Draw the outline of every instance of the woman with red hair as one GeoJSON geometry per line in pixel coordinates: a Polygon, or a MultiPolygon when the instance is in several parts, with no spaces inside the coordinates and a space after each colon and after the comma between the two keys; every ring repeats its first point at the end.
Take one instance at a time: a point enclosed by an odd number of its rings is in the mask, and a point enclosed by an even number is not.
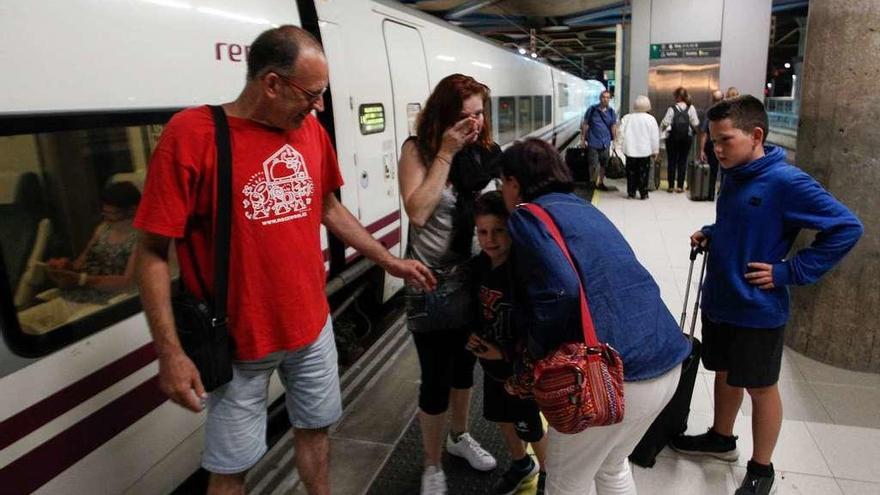
{"type": "Polygon", "coordinates": [[[438,281],[437,289],[431,293],[407,286],[405,292],[408,329],[412,332],[421,367],[421,380],[419,398],[419,418],[425,454],[425,468],[422,478],[421,494],[446,494],[446,482],[441,463],[446,411],[451,407],[451,430],[445,444],[449,453],[464,458],[477,470],[488,471],[496,468],[496,460],[468,434],[468,411],[475,358],[465,347],[474,324],[475,302],[472,297],[468,261],[474,253],[474,204],[477,196],[497,174],[495,163],[501,149],[492,141],[489,123],[485,119],[484,108],[489,105],[489,88],[470,77],[459,73],[442,78],[429,97],[417,123],[417,136],[411,137],[403,144],[399,166],[400,189],[403,205],[410,222],[406,257],[421,261],[433,271],[438,281]]]}

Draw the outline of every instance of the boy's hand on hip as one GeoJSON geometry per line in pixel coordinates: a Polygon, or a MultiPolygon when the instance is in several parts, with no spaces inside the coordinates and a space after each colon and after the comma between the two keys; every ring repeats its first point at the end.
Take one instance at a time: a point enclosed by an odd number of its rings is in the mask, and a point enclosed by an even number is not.
{"type": "Polygon", "coordinates": [[[773,280],[773,265],[756,262],[751,262],[747,264],[751,271],[746,273],[745,277],[750,284],[756,285],[761,289],[771,289],[775,288],[773,280]]]}

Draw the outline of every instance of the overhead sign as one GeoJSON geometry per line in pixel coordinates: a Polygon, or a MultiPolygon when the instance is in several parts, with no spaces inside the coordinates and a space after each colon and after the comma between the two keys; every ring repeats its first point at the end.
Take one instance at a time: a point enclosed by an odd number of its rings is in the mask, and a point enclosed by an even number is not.
{"type": "Polygon", "coordinates": [[[663,43],[655,44],[651,44],[650,59],[687,58],[720,57],[721,45],[721,41],[712,41],[710,42],[663,43]]]}

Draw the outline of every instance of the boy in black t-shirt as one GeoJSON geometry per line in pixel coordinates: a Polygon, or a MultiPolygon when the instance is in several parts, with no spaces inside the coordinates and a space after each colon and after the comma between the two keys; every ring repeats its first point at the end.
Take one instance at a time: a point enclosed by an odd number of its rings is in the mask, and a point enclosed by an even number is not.
{"type": "MultiPolygon", "coordinates": [[[[479,331],[470,337],[467,346],[479,359],[484,371],[484,419],[498,424],[513,459],[512,465],[495,484],[495,494],[513,494],[525,482],[533,478],[543,465],[546,441],[538,407],[533,400],[525,400],[509,395],[504,388],[504,381],[513,374],[512,360],[524,336],[512,320],[513,285],[508,260],[512,243],[506,228],[508,214],[500,192],[494,191],[480,195],[475,204],[475,219],[478,241],[483,251],[473,260],[476,297],[479,301],[479,319],[481,323],[479,331]],[[538,459],[538,463],[527,453],[525,441],[531,444],[538,459]]],[[[538,494],[542,493],[544,473],[540,472],[538,494]]]]}

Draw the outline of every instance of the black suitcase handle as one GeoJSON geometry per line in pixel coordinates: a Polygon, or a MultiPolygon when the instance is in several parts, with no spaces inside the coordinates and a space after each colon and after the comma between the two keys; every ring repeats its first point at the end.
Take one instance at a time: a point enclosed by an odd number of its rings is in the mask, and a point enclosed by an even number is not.
{"type": "Polygon", "coordinates": [[[702,245],[691,246],[689,258],[690,262],[683,307],[679,323],[681,331],[684,332],[684,327],[687,317],[687,313],[688,301],[691,288],[691,284],[694,265],[696,259],[699,254],[703,254],[703,261],[700,272],[696,298],[693,308],[693,312],[691,324],[688,335],[689,341],[693,342],[697,315],[699,310],[702,288],[708,256],[706,249],[702,245]]]}

